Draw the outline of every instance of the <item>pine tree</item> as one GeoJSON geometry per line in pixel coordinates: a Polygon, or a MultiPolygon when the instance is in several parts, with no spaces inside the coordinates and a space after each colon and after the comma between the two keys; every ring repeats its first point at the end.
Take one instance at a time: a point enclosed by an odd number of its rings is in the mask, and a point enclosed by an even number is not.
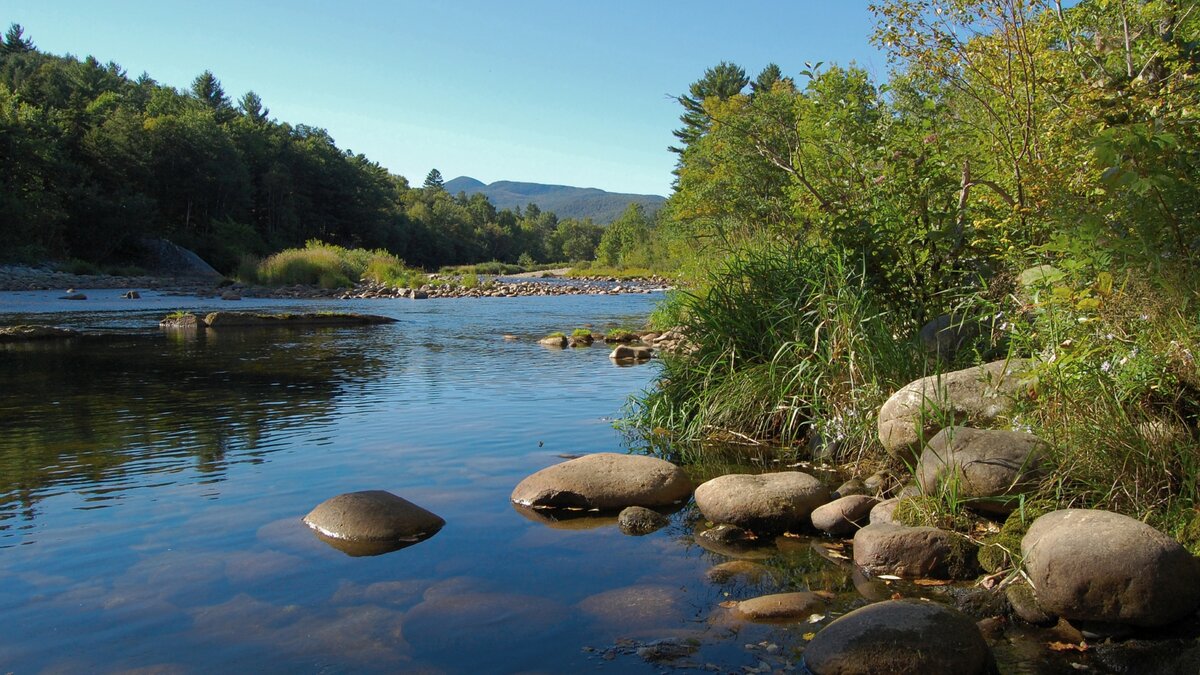
{"type": "Polygon", "coordinates": [[[424,182],[424,189],[444,190],[444,181],[442,175],[438,169],[434,168],[427,175],[424,182]]]}
{"type": "Polygon", "coordinates": [[[3,42],[0,46],[0,54],[18,54],[33,51],[35,47],[31,40],[23,36],[24,30],[20,24],[12,23],[6,33],[3,42]]]}
{"type": "Polygon", "coordinates": [[[749,80],[743,68],[732,63],[723,61],[716,66],[708,69],[702,79],[692,84],[689,89],[689,94],[677,97],[677,101],[684,107],[685,113],[680,117],[683,127],[672,132],[682,142],[682,146],[668,148],[673,152],[681,154],[690,145],[700,138],[709,129],[709,120],[704,108],[704,100],[710,97],[716,97],[723,100],[739,94],[749,84],[749,80]]]}

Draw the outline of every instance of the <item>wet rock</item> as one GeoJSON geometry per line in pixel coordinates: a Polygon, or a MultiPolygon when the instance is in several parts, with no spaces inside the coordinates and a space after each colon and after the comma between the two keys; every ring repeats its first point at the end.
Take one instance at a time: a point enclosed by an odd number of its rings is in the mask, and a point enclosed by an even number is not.
{"type": "Polygon", "coordinates": [[[713,527],[698,533],[695,537],[695,541],[706,550],[733,558],[754,559],[767,559],[775,553],[774,547],[768,547],[767,543],[740,527],[728,524],[719,524],[713,527]]]}
{"type": "Polygon", "coordinates": [[[140,299],[141,297],[139,292],[134,290],[130,290],[120,296],[124,299],[140,299]]]}
{"type": "Polygon", "coordinates": [[[87,295],[80,293],[74,293],[68,292],[67,294],[59,297],[58,299],[63,300],[69,300],[78,301],[87,300],[87,295]]]}
{"type": "Polygon", "coordinates": [[[569,346],[574,348],[591,346],[594,342],[594,337],[590,334],[572,335],[569,339],[569,346]]]}
{"type": "Polygon", "coordinates": [[[1005,596],[1012,610],[1013,615],[1025,622],[1040,626],[1052,625],[1056,620],[1055,616],[1048,614],[1039,607],[1032,588],[1025,581],[1019,581],[1005,587],[1005,596]]]}
{"type": "Polygon", "coordinates": [[[309,313],[267,314],[247,312],[212,312],[205,317],[204,322],[209,328],[252,327],[318,326],[355,326],[394,323],[398,320],[387,316],[352,313],[309,313]]]}
{"type": "Polygon", "coordinates": [[[879,502],[870,511],[868,520],[870,524],[883,523],[894,523],[893,514],[896,507],[900,503],[900,498],[891,498],[879,502]]]}
{"type": "Polygon", "coordinates": [[[610,353],[609,358],[615,361],[645,361],[651,359],[653,355],[653,348],[642,346],[633,346],[624,344],[620,344],[610,353]]]}
{"type": "Polygon", "coordinates": [[[232,290],[228,290],[221,293],[220,298],[226,301],[238,301],[242,300],[242,296],[237,292],[232,290]]]}
{"type": "Polygon", "coordinates": [[[852,495],[842,497],[815,509],[810,516],[813,527],[833,535],[842,535],[854,532],[862,521],[866,520],[873,508],[879,503],[877,499],[863,495],[852,495]]]}
{"type": "Polygon", "coordinates": [[[407,298],[415,300],[427,299],[429,295],[427,291],[418,289],[410,289],[407,298]]]}
{"type": "Polygon", "coordinates": [[[815,636],[804,652],[801,671],[806,668],[814,675],[851,675],[885,673],[892,675],[992,675],[998,672],[994,659],[986,642],[974,621],[953,609],[932,602],[917,600],[890,600],[860,608],[832,622],[815,636]]]}
{"type": "Polygon", "coordinates": [[[858,530],[853,539],[853,557],[856,564],[871,574],[891,574],[903,577],[968,578],[975,569],[975,547],[965,537],[933,527],[909,527],[892,523],[875,523],[858,530]]]}
{"type": "Polygon", "coordinates": [[[735,609],[739,616],[751,621],[762,622],[776,622],[805,620],[823,608],[825,604],[823,599],[811,592],[791,592],[767,595],[742,601],[737,604],[735,609]]]}
{"type": "Polygon", "coordinates": [[[615,510],[631,506],[653,507],[670,505],[686,499],[691,492],[691,482],[681,468],[664,460],[648,456],[599,453],[561,463],[539,471],[521,481],[512,492],[511,499],[516,504],[539,508],[561,508],[615,510]]]}
{"type": "Polygon", "coordinates": [[[425,539],[438,532],[446,524],[442,518],[400,497],[382,490],[372,490],[341,494],[323,502],[304,517],[303,522],[319,534],[336,541],[376,544],[381,546],[352,547],[346,552],[352,555],[375,555],[369,551],[387,552],[389,544],[409,545],[425,539]]]}
{"type": "Polygon", "coordinates": [[[576,531],[590,530],[613,526],[618,524],[618,518],[610,512],[603,514],[597,511],[588,511],[564,509],[556,509],[534,508],[513,503],[512,507],[519,514],[529,520],[546,526],[552,529],[576,531]]]}
{"type": "Polygon", "coordinates": [[[982,430],[966,427],[949,427],[938,432],[929,442],[922,454],[915,471],[915,476],[924,494],[938,494],[948,480],[957,481],[956,492],[959,499],[967,501],[969,506],[981,512],[1004,516],[1014,511],[1020,496],[1034,491],[1044,474],[1043,462],[1045,443],[1037,437],[1024,432],[1003,430],[982,430]]]}
{"type": "Polygon", "coordinates": [[[1194,613],[1200,605],[1200,572],[1191,554],[1171,537],[1133,518],[1103,510],[1065,509],[1041,516],[1031,525],[1021,543],[1027,574],[1035,589],[1038,606],[1045,612],[1069,619],[1149,627],[1170,624],[1194,613]]]}
{"type": "Polygon", "coordinates": [[[564,348],[568,347],[569,341],[565,335],[559,335],[551,335],[543,338],[538,341],[538,344],[549,347],[564,348]]]}
{"type": "Polygon", "coordinates": [[[893,394],[881,408],[878,419],[878,429],[880,441],[889,454],[911,465],[915,463],[924,441],[930,439],[944,426],[969,422],[983,427],[1008,410],[1021,388],[1021,373],[1030,365],[1027,360],[1016,359],[994,362],[981,366],[928,377],[910,383],[893,394]]]}
{"type": "Polygon", "coordinates": [[[773,533],[787,531],[799,531],[809,525],[812,510],[830,501],[828,489],[815,477],[801,472],[779,472],[763,474],[731,474],[712,479],[698,487],[695,492],[696,504],[705,518],[714,523],[728,523],[760,533],[773,533]]]}
{"type": "Polygon", "coordinates": [[[857,478],[851,478],[838,487],[831,495],[832,498],[837,499],[843,497],[854,495],[864,495],[869,493],[867,486],[863,481],[857,478]]]}
{"type": "Polygon", "coordinates": [[[191,313],[179,313],[165,316],[159,323],[159,327],[163,329],[176,330],[196,330],[205,327],[204,321],[196,315],[191,313]]]}
{"type": "Polygon", "coordinates": [[[23,324],[19,325],[0,327],[0,343],[8,343],[73,338],[82,335],[79,331],[51,326],[41,325],[23,324]]]}
{"type": "Polygon", "coordinates": [[[675,638],[668,638],[651,642],[637,648],[636,653],[642,659],[652,663],[675,660],[686,657],[697,651],[700,643],[694,641],[682,640],[675,638]]]}
{"type": "Polygon", "coordinates": [[[732,560],[715,565],[705,572],[705,576],[710,582],[720,584],[728,583],[737,580],[742,580],[750,584],[759,584],[765,579],[772,579],[773,575],[767,567],[761,564],[745,560],[732,560]]]}
{"type": "Polygon", "coordinates": [[[630,535],[643,535],[651,533],[666,526],[669,522],[668,518],[662,514],[647,508],[639,506],[631,506],[622,510],[618,516],[618,526],[623,533],[630,535]]]}
{"type": "Polygon", "coordinates": [[[578,603],[579,611],[605,625],[619,628],[623,631],[653,627],[666,627],[675,624],[684,610],[684,605],[679,596],[679,591],[671,586],[647,584],[641,584],[607,591],[587,597],[578,603]]]}

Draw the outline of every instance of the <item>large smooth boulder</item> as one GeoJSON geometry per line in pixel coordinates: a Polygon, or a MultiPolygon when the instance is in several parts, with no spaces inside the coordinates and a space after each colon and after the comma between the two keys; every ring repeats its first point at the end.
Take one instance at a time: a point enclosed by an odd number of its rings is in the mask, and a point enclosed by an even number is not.
{"type": "Polygon", "coordinates": [[[1200,605],[1200,572],[1191,554],[1172,538],[1148,525],[1127,516],[1102,510],[1068,509],[1048,513],[1035,520],[1020,543],[1026,571],[1034,587],[1039,607],[1046,612],[1071,620],[1146,626],[1166,625],[1193,614],[1200,605]]]}
{"type": "Polygon", "coordinates": [[[890,397],[881,408],[878,418],[878,430],[880,441],[889,454],[910,464],[915,463],[923,443],[934,436],[943,427],[970,422],[978,426],[985,426],[1010,408],[1021,387],[1021,373],[1029,367],[1029,360],[1014,359],[995,362],[972,368],[926,377],[904,386],[890,397]]]}
{"type": "Polygon", "coordinates": [[[652,358],[654,351],[652,348],[644,346],[635,346],[624,344],[620,344],[610,353],[609,358],[615,361],[622,362],[636,362],[648,360],[652,358]]]}
{"type": "Polygon", "coordinates": [[[443,519],[421,507],[387,491],[369,490],[338,495],[321,503],[303,518],[303,522],[336,546],[338,541],[378,544],[383,546],[351,547],[337,547],[352,555],[375,555],[426,539],[439,531],[446,524],[443,519]]]}
{"type": "Polygon", "coordinates": [[[927,444],[916,467],[915,476],[924,494],[940,494],[953,480],[956,497],[978,511],[1003,516],[1014,511],[1019,496],[1034,491],[1044,474],[1045,443],[1036,436],[1024,432],[1004,430],[983,430],[966,427],[949,427],[938,432],[927,444]]]}
{"type": "Polygon", "coordinates": [[[828,502],[830,498],[828,488],[813,476],[800,472],[779,472],[762,474],[731,474],[712,479],[701,485],[695,491],[695,503],[706,519],[715,523],[727,523],[759,533],[770,533],[801,530],[810,524],[810,515],[814,509],[828,502]]]}
{"type": "Polygon", "coordinates": [[[974,547],[965,537],[934,527],[911,527],[893,523],[882,522],[871,524],[857,531],[853,540],[853,557],[855,564],[872,574],[890,574],[903,577],[962,578],[969,576],[974,568],[974,547]]]}
{"type": "Polygon", "coordinates": [[[837,499],[814,510],[811,515],[812,524],[817,529],[833,535],[842,535],[851,533],[858,529],[859,524],[867,519],[872,510],[880,501],[873,497],[862,495],[849,495],[837,499]]]}
{"type": "Polygon", "coordinates": [[[738,602],[735,608],[738,615],[751,621],[772,622],[791,622],[805,620],[824,607],[826,601],[812,592],[790,592],[766,595],[738,602]]]}
{"type": "Polygon", "coordinates": [[[681,468],[664,460],[648,456],[611,453],[597,453],[564,462],[539,471],[522,480],[511,493],[511,501],[519,505],[537,508],[566,508],[594,510],[616,510],[631,506],[657,507],[670,505],[686,499],[691,492],[691,482],[681,468]]]}
{"type": "Polygon", "coordinates": [[[817,633],[804,652],[800,670],[815,675],[863,675],[885,673],[892,675],[991,675],[998,672],[993,655],[973,619],[953,609],[930,601],[908,599],[880,602],[857,609],[839,618],[817,633]]]}

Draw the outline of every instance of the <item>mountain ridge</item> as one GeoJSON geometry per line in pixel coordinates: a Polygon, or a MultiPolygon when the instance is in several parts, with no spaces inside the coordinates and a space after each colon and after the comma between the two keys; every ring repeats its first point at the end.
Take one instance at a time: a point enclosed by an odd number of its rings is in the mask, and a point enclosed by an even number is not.
{"type": "Polygon", "coordinates": [[[641,203],[649,211],[656,211],[667,199],[659,195],[609,192],[598,188],[584,188],[572,186],[503,180],[487,184],[468,176],[459,176],[444,183],[444,188],[453,195],[462,192],[469,194],[484,193],[498,209],[524,207],[533,202],[544,211],[553,211],[560,219],[571,218],[590,218],[597,223],[606,224],[616,219],[633,202],[641,203]]]}

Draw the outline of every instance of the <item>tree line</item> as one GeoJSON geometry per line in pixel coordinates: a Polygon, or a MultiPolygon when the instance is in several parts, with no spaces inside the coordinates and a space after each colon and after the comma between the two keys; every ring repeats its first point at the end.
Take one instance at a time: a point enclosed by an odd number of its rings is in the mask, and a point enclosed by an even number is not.
{"type": "Polygon", "coordinates": [[[492,261],[533,263],[592,260],[605,229],[589,220],[562,219],[531,204],[526,208],[498,210],[484,195],[447,194],[436,168],[418,188],[363,155],[339,148],[325,129],[275,120],[258,94],[250,90],[233,102],[211,71],[198,75],[186,92],[157,82],[146,74],[131,78],[117,63],[40,52],[18,24],[12,24],[0,44],[0,224],[0,257],[26,261],[74,258],[100,263],[120,261],[139,237],[163,237],[194,250],[220,270],[230,271],[243,255],[262,255],[317,239],[342,246],[386,249],[413,265],[425,267],[492,261]]]}

